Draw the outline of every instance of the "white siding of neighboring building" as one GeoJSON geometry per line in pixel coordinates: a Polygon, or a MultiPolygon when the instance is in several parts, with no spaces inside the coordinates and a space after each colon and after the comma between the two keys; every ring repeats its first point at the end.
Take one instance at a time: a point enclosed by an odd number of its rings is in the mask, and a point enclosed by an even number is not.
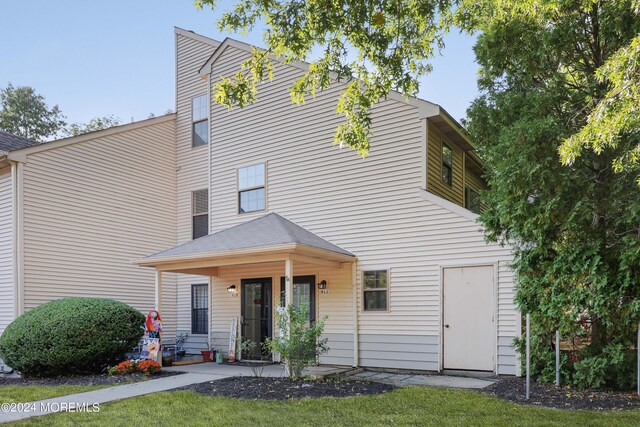
{"type": "MultiPolygon", "coordinates": [[[[131,264],[133,260],[175,245],[176,198],[175,187],[175,121],[173,115],[145,121],[119,132],[105,131],[85,141],[52,148],[28,155],[24,170],[24,290],[25,311],[51,300],[66,297],[102,297],[120,300],[144,312],[154,308],[154,271],[131,264]]],[[[167,334],[171,336],[176,326],[176,299],[175,276],[167,274],[164,279],[162,312],[167,334]]]]}
{"type": "Polygon", "coordinates": [[[0,170],[0,335],[8,325],[14,320],[15,289],[13,266],[13,212],[12,189],[12,182],[11,167],[0,170]]]}
{"type": "MultiPolygon", "coordinates": [[[[177,29],[176,34],[176,150],[177,172],[177,239],[179,244],[192,239],[191,195],[192,191],[208,188],[208,152],[206,146],[192,148],[192,98],[199,95],[208,94],[209,84],[198,75],[198,71],[217,47],[217,42],[189,32],[177,29]]],[[[178,313],[178,331],[191,333],[191,284],[209,283],[207,277],[187,275],[178,275],[177,301],[178,313]]],[[[196,352],[206,347],[207,336],[190,336],[185,347],[190,352],[196,352]]]]}
{"type": "MultiPolygon", "coordinates": [[[[319,94],[302,106],[292,106],[288,87],[303,72],[293,66],[276,66],[275,80],[260,85],[257,102],[244,108],[228,110],[223,106],[212,104],[210,206],[212,231],[215,232],[260,216],[265,212],[238,215],[236,171],[238,167],[265,161],[267,165],[267,210],[275,212],[358,256],[358,298],[360,345],[359,358],[362,366],[439,370],[440,299],[440,269],[441,265],[501,263],[504,267],[510,257],[507,249],[485,243],[477,223],[420,196],[422,184],[422,148],[425,139],[416,108],[391,99],[380,102],[373,110],[373,137],[369,156],[363,160],[355,152],[332,145],[335,130],[342,118],[333,111],[342,87],[337,85],[319,94]],[[389,312],[362,312],[360,274],[363,269],[390,269],[389,312]]],[[[501,340],[500,371],[514,371],[513,349],[506,344],[516,333],[513,305],[505,299],[511,287],[511,277],[503,271],[500,276],[500,318],[498,322],[501,340]]],[[[230,311],[222,297],[225,286],[222,282],[214,290],[212,307],[215,316],[224,316],[219,322],[214,316],[212,328],[214,336],[228,335],[228,317],[239,314],[237,307],[230,311]]],[[[212,66],[211,77],[232,76],[249,53],[228,46],[212,66]]],[[[351,317],[350,300],[346,298],[328,306],[325,312],[330,318],[346,319],[351,317]]],[[[326,334],[341,333],[344,327],[327,323],[326,334]]]]}

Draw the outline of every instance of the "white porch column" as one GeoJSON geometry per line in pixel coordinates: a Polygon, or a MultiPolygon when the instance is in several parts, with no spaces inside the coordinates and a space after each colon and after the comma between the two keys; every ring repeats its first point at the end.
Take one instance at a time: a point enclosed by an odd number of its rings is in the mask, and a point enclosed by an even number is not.
{"type": "Polygon", "coordinates": [[[358,309],[358,303],[357,280],[357,263],[353,261],[352,266],[352,274],[353,312],[353,367],[358,367],[359,363],[359,332],[358,309]]]}
{"type": "Polygon", "coordinates": [[[285,262],[285,304],[287,308],[292,303],[293,297],[293,261],[288,258],[285,262]]]}
{"type": "Polygon", "coordinates": [[[160,314],[162,316],[161,308],[162,304],[162,271],[160,271],[156,270],[155,279],[155,303],[154,307],[160,314]]]}
{"type": "MultiPolygon", "coordinates": [[[[162,306],[162,272],[157,270],[156,270],[155,281],[155,304],[154,306],[156,311],[162,316],[161,308],[162,306]]],[[[160,332],[160,349],[158,353],[157,361],[162,367],[162,355],[163,351],[162,344],[162,332],[160,332]]]]}
{"type": "MultiPolygon", "coordinates": [[[[285,259],[285,306],[287,310],[287,314],[290,306],[293,301],[293,261],[290,259],[285,259]]],[[[285,359],[285,375],[290,377],[291,373],[287,361],[285,359]]],[[[289,335],[290,329],[290,319],[288,315],[287,316],[287,330],[286,334],[289,335]]]]}

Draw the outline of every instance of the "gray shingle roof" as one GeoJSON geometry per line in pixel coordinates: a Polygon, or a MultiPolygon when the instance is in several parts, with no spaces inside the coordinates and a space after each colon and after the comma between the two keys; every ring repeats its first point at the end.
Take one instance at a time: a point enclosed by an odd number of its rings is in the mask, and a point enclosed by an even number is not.
{"type": "Polygon", "coordinates": [[[212,253],[226,251],[297,243],[327,250],[346,255],[353,256],[353,254],[329,242],[275,213],[271,213],[261,217],[207,236],[202,237],[149,256],[145,259],[205,253],[212,253]]]}
{"type": "Polygon", "coordinates": [[[0,151],[4,151],[8,152],[40,144],[39,142],[17,136],[4,131],[0,129],[0,151]]]}

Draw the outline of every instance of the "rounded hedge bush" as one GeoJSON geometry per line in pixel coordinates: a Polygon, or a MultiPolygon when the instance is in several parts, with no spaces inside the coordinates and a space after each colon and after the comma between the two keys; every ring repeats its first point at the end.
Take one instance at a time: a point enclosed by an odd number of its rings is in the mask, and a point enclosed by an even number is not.
{"type": "Polygon", "coordinates": [[[54,301],[41,305],[22,315],[9,325],[0,337],[0,357],[10,366],[23,374],[35,376],[47,376],[102,372],[107,366],[115,364],[124,358],[126,353],[132,350],[143,335],[144,316],[140,312],[125,304],[114,300],[98,298],[69,298],[54,301]]]}

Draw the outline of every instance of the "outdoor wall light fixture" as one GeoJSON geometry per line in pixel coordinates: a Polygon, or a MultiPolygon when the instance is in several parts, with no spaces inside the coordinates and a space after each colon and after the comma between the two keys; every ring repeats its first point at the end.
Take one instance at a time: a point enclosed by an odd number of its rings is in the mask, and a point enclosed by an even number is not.
{"type": "Polygon", "coordinates": [[[235,295],[237,291],[236,286],[237,285],[233,284],[228,287],[227,288],[227,292],[233,295],[235,295]]]}
{"type": "Polygon", "coordinates": [[[318,289],[322,292],[320,293],[327,293],[327,281],[325,280],[321,280],[317,285],[318,289]]]}

